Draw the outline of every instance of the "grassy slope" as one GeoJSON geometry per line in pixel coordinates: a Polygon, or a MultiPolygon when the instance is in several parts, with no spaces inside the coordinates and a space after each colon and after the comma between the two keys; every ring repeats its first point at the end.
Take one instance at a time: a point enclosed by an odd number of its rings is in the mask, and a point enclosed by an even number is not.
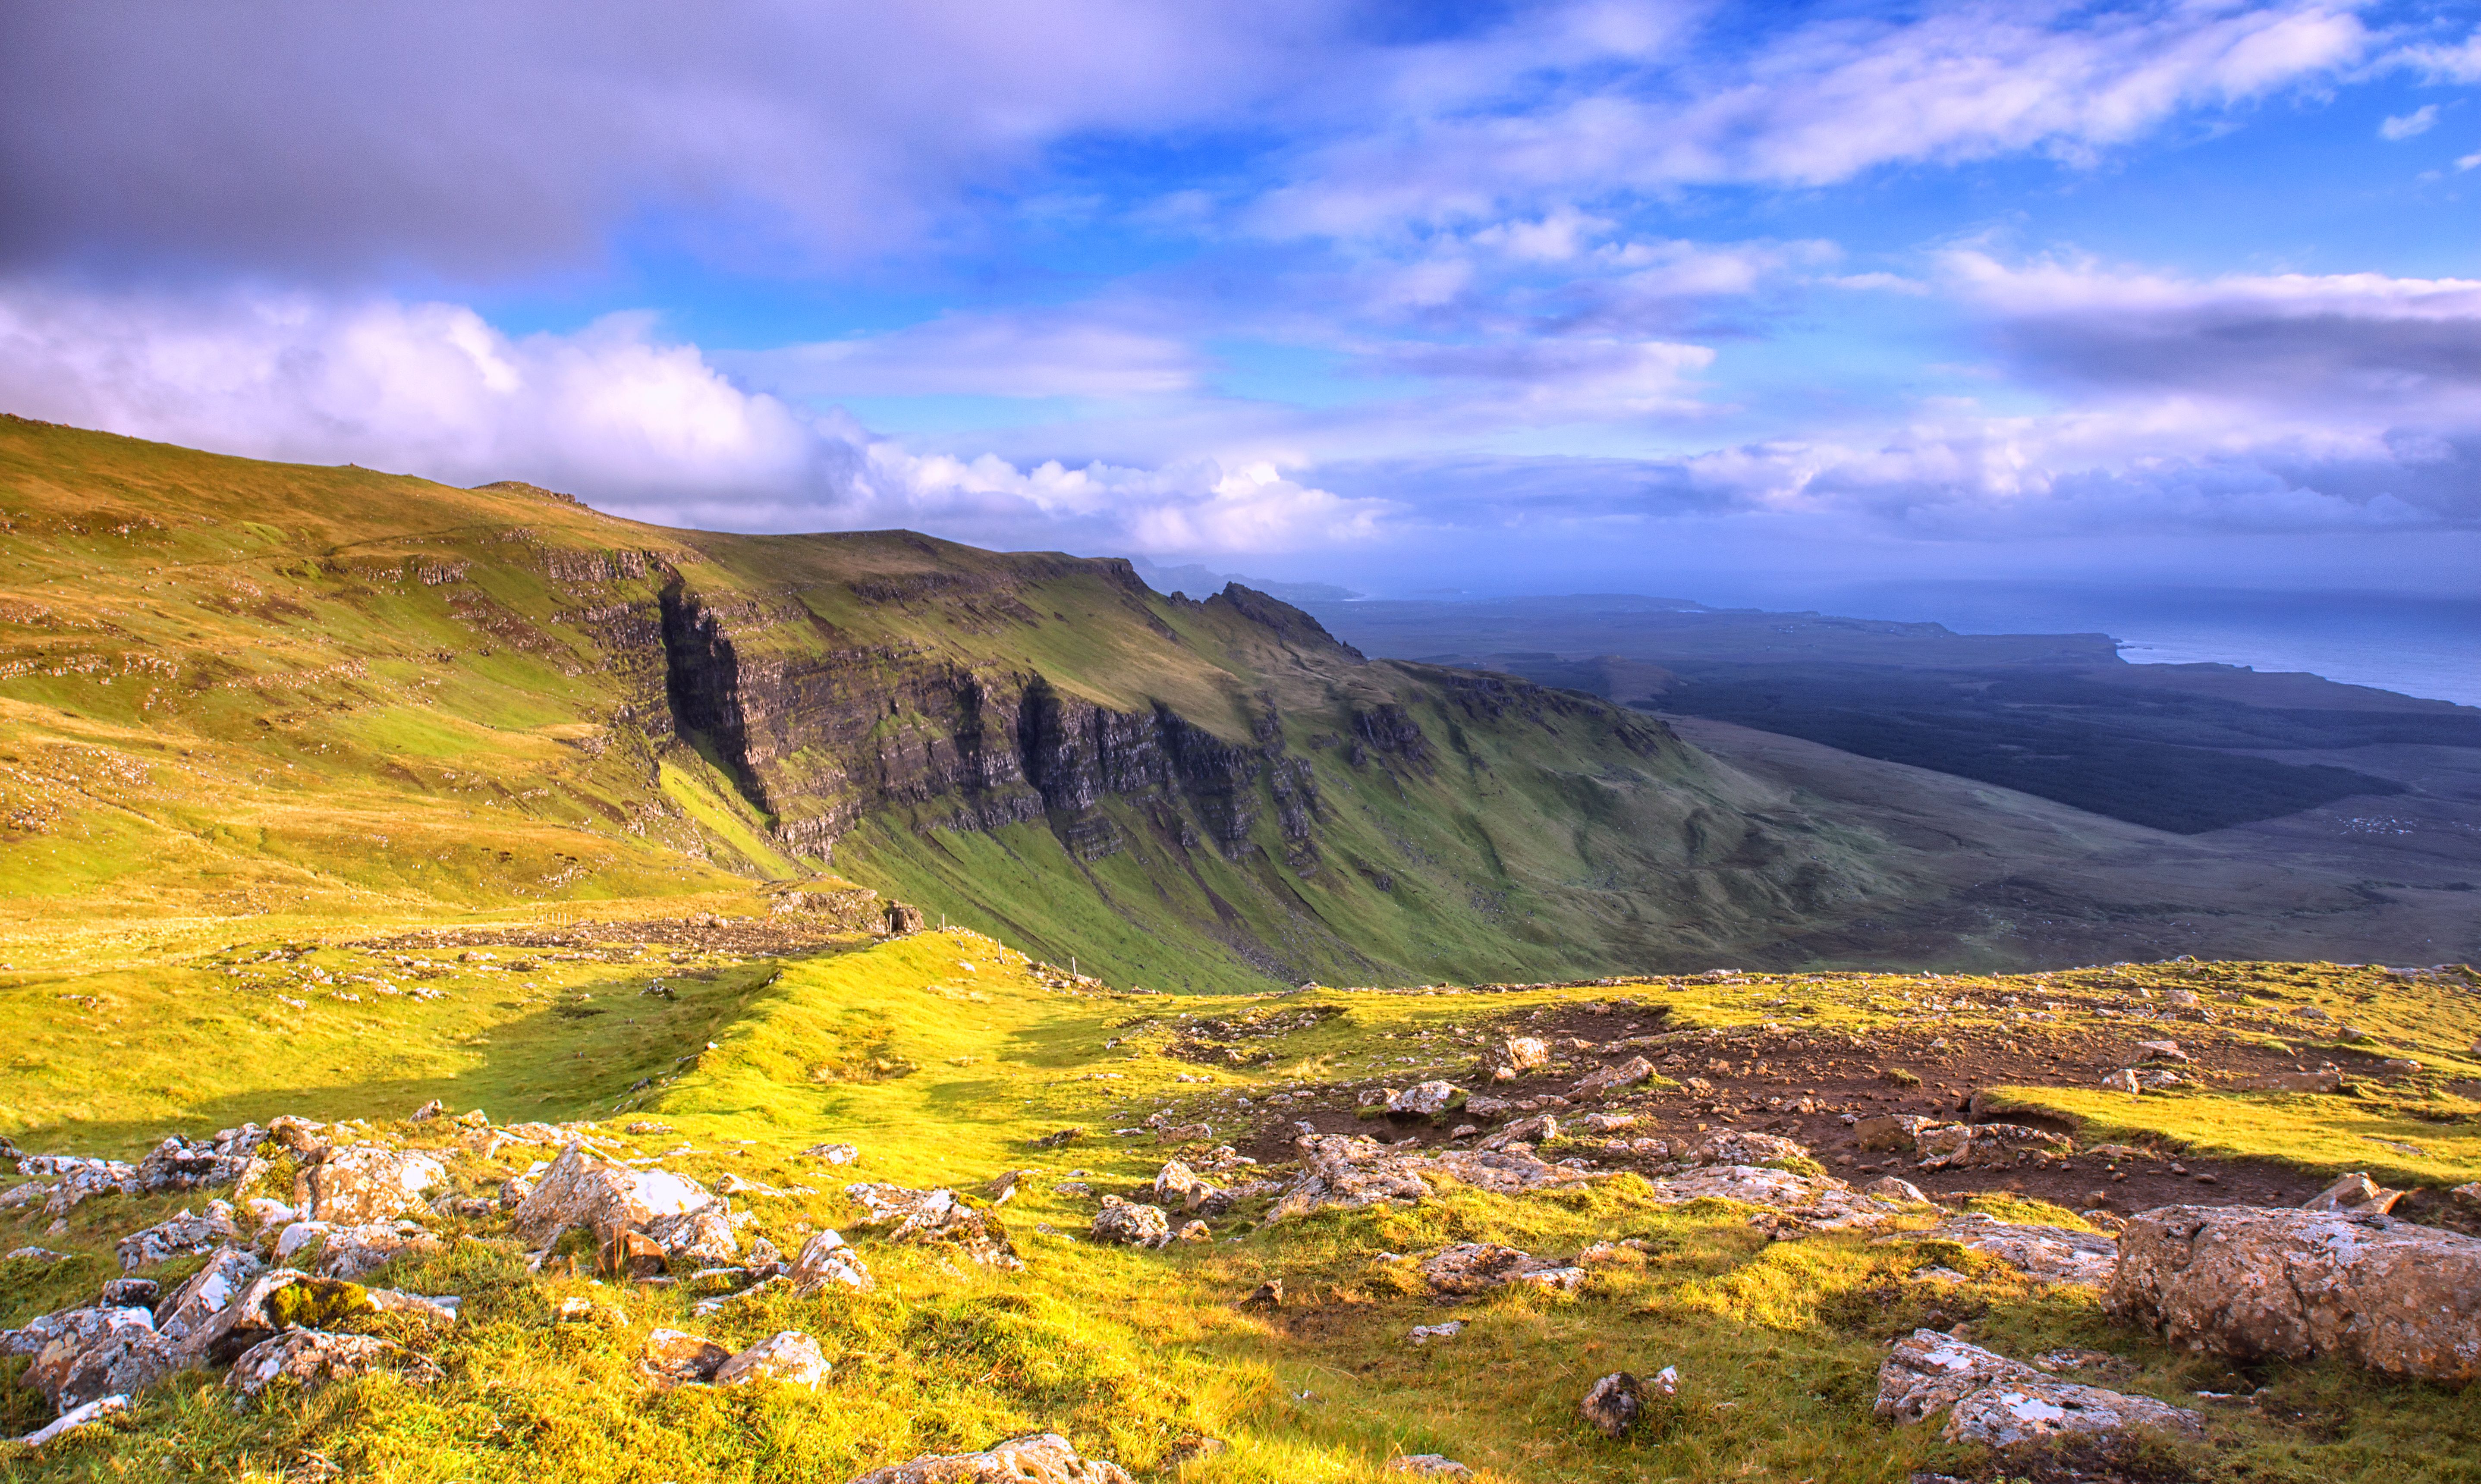
{"type": "MultiPolygon", "coordinates": [[[[1001,1212],[1029,1262],[1023,1274],[995,1273],[863,1239],[882,1288],[868,1297],[768,1298],[710,1319],[687,1315],[693,1293],[525,1279],[508,1247],[481,1240],[395,1275],[414,1289],[466,1293],[469,1320],[437,1351],[448,1379],[422,1389],[383,1376],[237,1412],[211,1387],[176,1383],[150,1395],[132,1432],[67,1445],[19,1473],[30,1478],[282,1477],[311,1452],[370,1479],[834,1479],[890,1460],[1049,1427],[1141,1471],[1170,1468],[1201,1437],[1231,1445],[1175,1466],[1183,1480],[1374,1479],[1397,1452],[1445,1451],[1500,1479],[1901,1479],[1972,1461],[1926,1428],[1887,1429],[1867,1417],[1882,1340],[1972,1314],[1983,1340],[2010,1353],[2100,1344],[2137,1362],[2132,1388],[2174,1398],[2238,1385],[2215,1361],[2162,1349],[2105,1321],[2087,1295],[2033,1289],[1992,1269],[1952,1289],[1910,1275],[1952,1252],[1831,1236],[1771,1244],[1728,1206],[1654,1209],[1627,1177],[1571,1196],[1507,1199],[1464,1192],[1418,1209],[1341,1213],[1151,1255],[1074,1242],[1092,1206],[1051,1186],[1074,1171],[1102,1190],[1142,1185],[1163,1155],[1150,1140],[1108,1136],[1150,1111],[1227,1120],[1232,1099],[1398,1063],[1416,1032],[1611,992],[1548,988],[1473,999],[1343,991],[1216,1003],[1219,1011],[1330,1004],[1345,1014],[1281,1039],[1262,1067],[1203,1070],[1155,1054],[1161,1032],[1106,1050],[1131,1020],[1181,1010],[1182,1001],[1055,988],[1016,952],[961,930],[782,962],[668,953],[512,975],[454,962],[437,1002],[326,1002],[300,1017],[292,1057],[229,1058],[194,1070],[188,1117],[118,1070],[132,1016],[207,1002],[237,1017],[325,975],[405,973],[390,953],[327,950],[252,976],[214,972],[261,950],[144,953],[51,985],[41,1046],[64,1086],[131,1085],[11,1118],[29,1144],[137,1152],[155,1129],[282,1111],[385,1118],[432,1094],[512,1118],[597,1113],[631,1072],[695,1057],[609,1126],[654,1116],[679,1132],[636,1141],[708,1181],[727,1173],[816,1193],[743,1199],[780,1246],[855,1215],[837,1191],[847,1178],[973,1186],[1006,1168],[1042,1171],[1001,1212]],[[1577,1298],[1517,1294],[1443,1310],[1374,1255],[1493,1238],[1550,1253],[1632,1235],[1648,1242],[1642,1262],[1602,1270],[1577,1298]],[[741,1343],[789,1326],[819,1336],[837,1369],[817,1396],[647,1392],[631,1367],[644,1331],[667,1323],[741,1343]],[[1597,1374],[1679,1367],[1684,1401],[1646,1438],[1608,1444],[1575,1420],[1573,1402],[1597,1374]],[[619,1308],[621,1329],[550,1328],[547,1306],[572,1291],[619,1308]],[[1276,1274],[1293,1297],[1273,1319],[1236,1312],[1233,1300],[1276,1274]],[[862,1146],[858,1167],[826,1170],[794,1153],[826,1137],[862,1146]],[[354,1029],[405,1049],[406,1065],[351,1064],[354,1029]],[[1469,1325],[1456,1339],[1415,1349],[1404,1331],[1451,1316],[1469,1325]],[[1032,1152],[1031,1138],[1073,1123],[1098,1132],[1064,1151],[1032,1152]],[[544,1013],[583,991],[614,1012],[580,1021],[544,1013]],[[670,1004],[634,995],[652,976],[688,992],[670,1004]]],[[[2220,1414],[2199,1478],[2469,1480],[2481,1452],[2481,1409],[2446,1390],[2379,1386],[2326,1365],[2262,1368],[2268,1405],[2220,1414]]],[[[1684,1025],[1741,1025],[1787,1015],[1859,1034],[1914,1021],[1908,995],[2056,993],[2063,981],[1887,978],[1639,985],[1684,1025]]],[[[0,1216],[0,1237],[87,1254],[62,1267],[0,1269],[0,1322],[76,1297],[108,1272],[109,1240],[177,1203],[103,1198],[47,1236],[39,1216],[0,1216]]],[[[2481,1024],[2468,1003],[2332,966],[2247,966],[2229,975],[2350,1011],[2390,1036],[2467,1034],[2481,1024]]],[[[518,1148],[497,1168],[460,1156],[458,1180],[481,1188],[548,1150],[518,1148]]],[[[2136,1106],[2176,1125],[2194,1099],[2147,1099],[2136,1106]]],[[[33,1398],[0,1388],[10,1424],[32,1425],[33,1398]]],[[[2358,1103],[2304,1099],[2349,1125],[2358,1103]]],[[[2447,1131],[2472,1159],[2468,1122],[2447,1131]]]]}
{"type": "MultiPolygon", "coordinates": [[[[613,555],[670,562],[710,607],[775,615],[739,630],[744,671],[837,654],[837,685],[861,687],[914,666],[949,666],[1008,686],[1041,674],[1062,692],[1128,713],[1163,705],[1226,741],[1247,743],[1268,704],[1323,800],[1316,860],[1286,840],[1263,781],[1241,860],[1182,842],[1158,801],[1117,798],[1105,806],[1130,849],[1081,865],[1044,820],[979,837],[939,828],[955,800],[878,809],[841,847],[839,871],[1119,979],[1244,989],[1314,976],[1371,983],[1704,965],[1919,891],[1873,835],[1764,813],[1775,801],[1694,750],[1578,698],[1472,699],[1446,674],[1287,641],[1226,606],[1162,599],[1091,560],[982,552],[904,533],[763,538],[668,531],[617,520],[521,486],[460,490],[373,471],[271,464],[0,419],[0,924],[40,922],[70,898],[97,916],[212,918],[270,913],[413,920],[507,906],[718,892],[823,870],[787,847],[712,751],[641,729],[630,709],[664,705],[661,646],[599,647],[595,614],[652,612],[662,568],[608,566],[613,555]],[[1346,758],[1356,712],[1402,704],[1425,731],[1433,762],[1346,758]]],[[[776,808],[831,811],[851,790],[830,759],[782,759],[776,808]]],[[[892,756],[948,743],[914,716],[889,716],[874,740],[892,756]]]]}

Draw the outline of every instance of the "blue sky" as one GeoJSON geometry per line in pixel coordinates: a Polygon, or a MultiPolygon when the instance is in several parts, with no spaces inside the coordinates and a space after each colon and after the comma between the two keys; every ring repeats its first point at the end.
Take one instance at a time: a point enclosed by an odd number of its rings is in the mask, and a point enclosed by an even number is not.
{"type": "Polygon", "coordinates": [[[2474,6],[2279,4],[1381,5],[1053,0],[1047,4],[372,6],[166,7],[98,1],[18,15],[0,71],[0,408],[243,454],[397,468],[460,482],[521,477],[670,524],[774,531],[907,526],[991,546],[1132,554],[1387,591],[1723,590],[1752,581],[2017,578],[2468,591],[2481,550],[2480,13],[2474,6]]]}

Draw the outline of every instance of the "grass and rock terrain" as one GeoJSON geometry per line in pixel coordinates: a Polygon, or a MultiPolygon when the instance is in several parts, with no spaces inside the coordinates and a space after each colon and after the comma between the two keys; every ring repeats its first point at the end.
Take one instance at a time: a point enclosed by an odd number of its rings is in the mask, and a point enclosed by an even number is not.
{"type": "MultiPolygon", "coordinates": [[[[119,1159],[289,1114],[231,1185],[61,1196],[71,1177],[34,1173],[0,1194],[7,1325],[95,1302],[108,1282],[137,1277],[168,1295],[227,1245],[301,1278],[315,1330],[377,1341],[355,1359],[246,1393],[228,1356],[154,1379],[121,1411],[11,1462],[24,1477],[826,1479],[1047,1431],[1140,1477],[1361,1479],[1433,1454],[1493,1478],[2464,1479],[2481,1470],[2481,1411],[2456,1381],[2384,1375],[2338,1356],[2241,1359],[2174,1343],[2109,1308],[2111,1234],[2157,1207],[2293,1208],[2347,1174],[2366,1173],[2412,1232],[2480,1226],[2481,1135],[2481,982],[2468,974],[2310,964],[2143,964],[2020,976],[1748,974],[1188,996],[1114,989],[962,929],[784,939],[749,910],[431,934],[144,944],[8,992],[22,1058],[7,1114],[23,1154],[119,1159]],[[2049,1376],[2184,1408],[2173,1426],[1998,1451],[1880,1413],[1881,1368],[1915,1331],[1940,1331],[2049,1376]],[[664,1248],[545,1224],[519,1193],[585,1156],[688,1182],[729,1212],[664,1248]],[[438,1179],[363,1229],[299,1224],[314,1169],[363,1150],[430,1152],[438,1179]],[[703,1367],[789,1331],[816,1344],[816,1360],[742,1386],[698,1381],[703,1367]],[[219,1199],[232,1225],[124,1272],[123,1240],[219,1199]],[[1578,1410],[1598,1378],[1642,1377],[1634,1423],[1609,1439],[1578,1410]],[[940,1189],[957,1204],[905,1228],[888,1204],[940,1189]],[[1940,1129],[1987,1132],[1942,1167],[1940,1129]],[[386,1294],[457,1300],[445,1317],[386,1294]]],[[[7,1361],[9,1427],[30,1433],[55,1415],[27,1356],[7,1361]]]]}
{"type": "MultiPolygon", "coordinates": [[[[2091,844],[2128,849],[2140,826],[1880,761],[1867,800],[1820,785],[1815,744],[1786,737],[1727,762],[1690,731],[1579,691],[1357,654],[1298,611],[1238,586],[1203,602],[1150,592],[1122,562],[973,551],[903,533],[765,538],[652,529],[522,484],[461,490],[365,470],[273,465],[0,419],[0,1472],[30,1479],[1057,1481],[1441,1478],[1839,1481],[2471,1479],[2480,1476],[2481,982],[2468,967],[2319,963],[2321,935],[2402,965],[2455,958],[2473,928],[2441,909],[2344,926],[2324,879],[2259,864],[2220,875],[2211,950],[2139,952],[2191,914],[2103,894],[2091,844]]],[[[2148,833],[2183,878],[2215,876],[2216,845],[2148,833]]]]}

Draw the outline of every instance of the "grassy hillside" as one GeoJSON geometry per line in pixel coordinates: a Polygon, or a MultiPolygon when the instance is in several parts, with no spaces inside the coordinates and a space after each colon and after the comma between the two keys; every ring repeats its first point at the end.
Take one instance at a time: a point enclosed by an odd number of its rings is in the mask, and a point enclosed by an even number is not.
{"type": "Polygon", "coordinates": [[[1919,888],[1885,840],[1802,818],[1649,720],[1582,696],[1417,665],[1365,663],[1297,612],[1240,588],[1203,603],[1153,594],[1121,562],[982,552],[905,533],[756,538],[643,527],[523,484],[458,490],[402,476],[240,460],[10,418],[0,426],[0,922],[39,920],[71,898],[99,920],[260,916],[416,921],[538,902],[580,904],[732,892],[835,872],[1125,981],[1240,988],[1314,978],[1405,982],[1696,965],[1776,947],[1919,888]]]}

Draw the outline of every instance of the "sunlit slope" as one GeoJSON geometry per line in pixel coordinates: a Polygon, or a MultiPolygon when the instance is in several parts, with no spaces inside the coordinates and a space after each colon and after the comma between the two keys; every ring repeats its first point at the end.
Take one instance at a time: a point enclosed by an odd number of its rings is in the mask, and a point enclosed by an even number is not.
{"type": "Polygon", "coordinates": [[[903,532],[767,538],[674,531],[616,519],[526,484],[465,490],[372,471],[262,463],[8,418],[0,439],[0,911],[206,916],[290,911],[372,918],[718,891],[834,871],[1112,976],[1223,989],[1318,977],[1369,982],[1686,966],[1768,949],[1907,891],[1877,837],[1795,816],[1653,722],[1579,694],[1417,665],[1367,663],[1296,611],[1239,588],[1201,602],[1151,593],[1121,561],[979,551],[903,532]]]}

